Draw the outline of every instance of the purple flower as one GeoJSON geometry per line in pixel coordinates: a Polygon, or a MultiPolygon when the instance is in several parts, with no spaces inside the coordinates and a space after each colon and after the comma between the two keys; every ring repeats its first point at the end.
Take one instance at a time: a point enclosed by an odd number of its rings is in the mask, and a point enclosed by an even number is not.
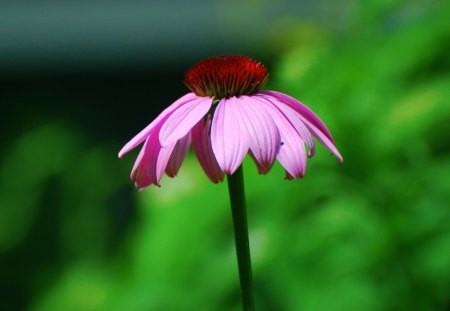
{"type": "Polygon", "coordinates": [[[286,171],[286,178],[291,179],[301,178],[305,175],[307,157],[313,157],[315,150],[313,136],[318,140],[342,163],[342,158],[325,124],[306,106],[290,96],[274,91],[259,91],[269,77],[266,69],[261,63],[244,56],[222,56],[204,60],[186,72],[184,82],[192,92],[185,95],[168,107],[152,122],[123,147],[119,154],[119,158],[142,143],[144,143],[131,172],[131,177],[137,188],[141,189],[152,184],[159,185],[164,172],[172,178],[176,175],[191,144],[206,175],[215,183],[223,180],[225,174],[233,174],[248,153],[254,160],[260,173],[264,174],[270,171],[276,157],[286,171]]]}

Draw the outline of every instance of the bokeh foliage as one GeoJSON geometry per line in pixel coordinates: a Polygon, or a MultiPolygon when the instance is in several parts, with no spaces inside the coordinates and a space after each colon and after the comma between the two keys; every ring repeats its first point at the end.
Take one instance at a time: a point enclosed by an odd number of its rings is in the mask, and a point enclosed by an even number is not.
{"type": "MultiPolygon", "coordinates": [[[[298,181],[286,181],[278,163],[267,176],[259,176],[250,158],[244,163],[249,210],[249,224],[258,310],[444,310],[450,306],[450,163],[448,134],[450,130],[450,4],[443,2],[374,1],[356,7],[349,31],[335,34],[313,25],[294,24],[280,37],[268,36],[267,45],[280,44],[271,71],[270,88],[290,94],[311,107],[329,126],[344,157],[342,167],[321,147],[309,162],[306,178],[298,181]]],[[[204,175],[193,154],[189,155],[176,179],[163,179],[163,186],[138,192],[131,188],[127,176],[135,153],[118,162],[115,155],[120,146],[106,142],[95,147],[83,132],[64,123],[56,122],[35,128],[12,142],[2,157],[0,180],[0,253],[4,259],[1,272],[7,295],[13,295],[16,289],[26,290],[30,298],[29,311],[58,310],[239,310],[239,289],[226,184],[212,185],[204,175]],[[55,206],[44,204],[50,196],[55,206]]],[[[7,299],[1,309],[14,311],[14,299],[7,299]]]]}

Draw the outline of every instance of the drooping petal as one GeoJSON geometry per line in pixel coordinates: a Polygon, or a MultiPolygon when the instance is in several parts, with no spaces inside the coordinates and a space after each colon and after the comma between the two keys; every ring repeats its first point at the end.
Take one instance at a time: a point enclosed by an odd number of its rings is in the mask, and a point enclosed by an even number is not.
{"type": "Polygon", "coordinates": [[[306,165],[307,157],[305,147],[305,143],[296,130],[289,121],[276,107],[265,101],[261,101],[261,104],[265,106],[265,108],[271,111],[271,115],[278,129],[281,140],[281,144],[277,158],[287,172],[287,176],[291,176],[293,178],[299,178],[303,177],[306,171],[306,165]]]}
{"type": "Polygon", "coordinates": [[[185,136],[193,127],[196,124],[205,116],[211,107],[213,99],[208,97],[200,97],[193,100],[180,107],[172,113],[162,127],[159,136],[162,147],[170,144],[185,136]]]}
{"type": "Polygon", "coordinates": [[[139,167],[141,162],[144,155],[147,144],[147,139],[144,143],[143,147],[142,147],[134,164],[132,170],[130,174],[130,178],[133,180],[136,173],[136,171],[139,167]]]}
{"type": "Polygon", "coordinates": [[[155,144],[155,138],[153,134],[152,136],[148,137],[144,145],[142,158],[135,172],[132,176],[132,179],[135,183],[136,188],[142,189],[152,184],[156,184],[155,180],[156,180],[153,167],[157,164],[155,164],[157,158],[155,156],[159,150],[159,146],[155,144]]]}
{"type": "MultiPolygon", "coordinates": [[[[303,114],[297,109],[295,109],[295,105],[290,104],[286,101],[282,101],[275,97],[270,98],[265,95],[265,99],[273,103],[284,112],[287,112],[289,108],[293,110],[301,121],[305,124],[310,132],[337,158],[340,163],[343,163],[343,158],[337,149],[335,145],[334,141],[325,125],[320,120],[320,119],[305,106],[297,101],[300,105],[310,112],[312,114],[303,114]],[[311,122],[311,115],[315,116],[317,122],[311,122]]],[[[277,93],[293,100],[296,101],[296,100],[284,94],[273,91],[264,91],[259,94],[263,94],[268,92],[277,93]]],[[[296,120],[290,117],[287,117],[291,120],[296,120]]]]}
{"type": "MultiPolygon", "coordinates": [[[[339,151],[337,149],[333,141],[332,141],[320,130],[313,125],[309,123],[308,127],[312,134],[338,159],[339,163],[343,163],[343,158],[339,151]]],[[[299,117],[304,121],[306,121],[301,116],[299,117]]]]}
{"type": "Polygon", "coordinates": [[[220,168],[214,155],[211,145],[211,139],[209,134],[211,125],[211,120],[209,117],[206,121],[202,120],[192,129],[192,142],[193,148],[197,156],[199,162],[205,173],[209,178],[212,182],[217,183],[224,180],[224,174],[220,168]]]}
{"type": "Polygon", "coordinates": [[[240,114],[235,118],[239,118],[241,130],[248,132],[245,134],[249,139],[249,144],[252,157],[257,163],[259,172],[264,174],[269,171],[273,164],[280,147],[280,136],[277,128],[269,112],[261,105],[259,101],[250,96],[240,96],[238,100],[241,102],[240,107],[240,114]]]}
{"type": "Polygon", "coordinates": [[[175,147],[176,143],[177,142],[174,142],[167,145],[168,146],[161,147],[159,152],[155,170],[156,176],[156,185],[160,186],[160,181],[168,165],[170,159],[175,147]]]}
{"type": "Polygon", "coordinates": [[[191,142],[191,133],[188,133],[186,136],[177,141],[176,145],[175,146],[166,168],[166,174],[170,177],[175,177],[177,174],[186,155],[189,149],[191,142]]]}
{"type": "Polygon", "coordinates": [[[161,122],[151,131],[151,135],[147,138],[143,155],[141,160],[132,179],[135,181],[135,184],[138,189],[142,189],[152,184],[159,186],[160,185],[160,181],[165,170],[173,150],[177,142],[175,142],[165,147],[161,147],[159,140],[159,132],[163,122],[161,122]]]}
{"type": "Polygon", "coordinates": [[[275,106],[284,116],[291,124],[295,129],[300,136],[302,140],[306,143],[309,149],[308,156],[311,157],[315,154],[315,146],[313,138],[310,131],[304,123],[300,118],[299,114],[294,110],[285,104],[272,97],[264,96],[257,94],[253,97],[275,106]]]}
{"type": "Polygon", "coordinates": [[[300,114],[307,122],[311,124],[323,133],[330,141],[334,143],[334,141],[331,134],[324,123],[320,119],[317,115],[306,106],[299,101],[285,94],[274,91],[269,90],[260,92],[260,94],[265,94],[274,97],[289,106],[300,114]]]}
{"type": "Polygon", "coordinates": [[[118,155],[120,159],[125,154],[140,144],[149,136],[151,131],[163,118],[169,115],[178,108],[191,101],[199,97],[193,93],[188,93],[177,100],[163,111],[163,112],[146,127],[125,145],[120,151],[118,155]]]}
{"type": "Polygon", "coordinates": [[[227,99],[222,99],[219,103],[215,111],[212,123],[211,132],[211,137],[212,149],[219,165],[223,172],[227,174],[233,174],[241,164],[249,148],[249,140],[246,134],[247,132],[242,130],[240,124],[238,117],[242,110],[239,106],[243,104],[239,100],[234,97],[227,99]]]}

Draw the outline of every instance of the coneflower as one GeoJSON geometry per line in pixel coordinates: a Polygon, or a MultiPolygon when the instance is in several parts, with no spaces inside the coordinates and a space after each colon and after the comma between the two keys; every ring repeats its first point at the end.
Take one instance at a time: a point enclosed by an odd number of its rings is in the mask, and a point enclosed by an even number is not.
{"type": "Polygon", "coordinates": [[[244,310],[254,310],[251,265],[248,236],[242,168],[241,164],[246,155],[250,154],[261,174],[268,174],[276,158],[286,170],[286,179],[298,179],[305,175],[307,157],[313,157],[315,150],[313,136],[320,142],[342,163],[342,158],[327,127],[308,107],[288,95],[271,90],[261,91],[268,78],[268,73],[263,64],[245,56],[219,56],[202,61],[186,72],[184,82],[191,91],[176,101],[166,109],[152,122],[123,147],[119,154],[119,158],[142,143],[144,143],[131,172],[131,177],[137,188],[142,189],[152,184],[159,185],[164,172],[172,178],[176,175],[191,144],[204,171],[211,181],[218,183],[227,175],[231,204],[243,306],[244,310]]]}
{"type": "Polygon", "coordinates": [[[306,106],[290,96],[274,91],[260,91],[268,78],[267,70],[261,63],[245,56],[221,56],[204,60],[186,72],[184,83],[192,92],[185,95],[176,101],[165,110],[152,122],[123,147],[119,154],[119,158],[143,142],[144,144],[132,170],[131,177],[139,190],[152,184],[159,185],[164,172],[172,178],[176,175],[191,144],[206,175],[215,183],[223,180],[224,174],[233,174],[240,166],[248,152],[254,160],[261,174],[268,173],[276,157],[286,171],[288,179],[302,178],[305,174],[307,157],[313,156],[315,151],[313,135],[342,163],[342,158],[329,131],[322,121],[306,106]]]}

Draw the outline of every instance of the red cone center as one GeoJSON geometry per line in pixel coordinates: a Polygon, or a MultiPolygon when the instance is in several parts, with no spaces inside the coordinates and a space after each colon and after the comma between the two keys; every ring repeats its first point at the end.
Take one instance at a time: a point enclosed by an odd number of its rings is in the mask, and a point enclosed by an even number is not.
{"type": "Polygon", "coordinates": [[[198,96],[204,96],[213,97],[217,99],[226,98],[233,96],[245,95],[249,95],[258,91],[266,82],[268,78],[268,72],[263,64],[245,56],[228,56],[223,56],[215,57],[204,60],[188,70],[185,74],[184,82],[188,88],[198,96]]]}

